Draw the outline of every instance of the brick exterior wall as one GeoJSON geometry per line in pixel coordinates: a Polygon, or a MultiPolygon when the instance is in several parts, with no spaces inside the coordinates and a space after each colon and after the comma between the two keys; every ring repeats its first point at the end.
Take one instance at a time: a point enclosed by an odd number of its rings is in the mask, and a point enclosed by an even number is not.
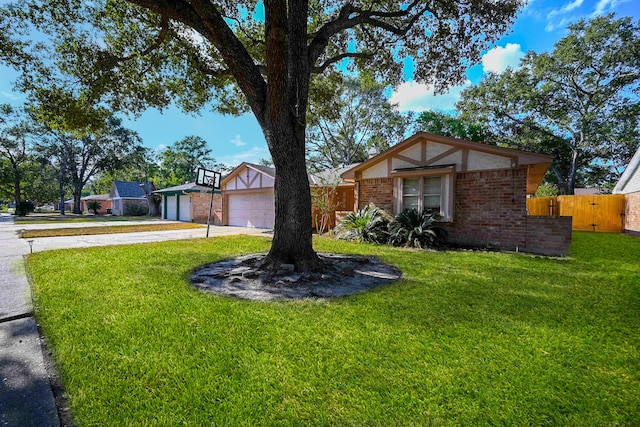
{"type": "MultiPolygon", "coordinates": [[[[190,193],[191,198],[192,222],[202,223],[206,224],[208,215],[211,195],[210,193],[190,193]]],[[[215,225],[222,225],[222,195],[216,193],[214,196],[211,223],[215,225]]]]}
{"type": "Polygon", "coordinates": [[[525,252],[535,253],[553,256],[565,256],[569,254],[572,236],[572,217],[568,216],[558,217],[529,216],[526,218],[527,224],[526,245],[524,249],[525,252]]]}
{"type": "Polygon", "coordinates": [[[364,179],[359,181],[359,193],[358,208],[361,209],[368,205],[372,204],[390,213],[393,212],[393,207],[394,203],[393,198],[393,178],[377,178],[373,179],[364,179]]]}
{"type": "Polygon", "coordinates": [[[455,180],[454,213],[454,221],[446,226],[451,243],[467,246],[486,246],[509,250],[525,248],[526,242],[526,191],[527,169],[520,169],[457,173],[455,180]]]}
{"type": "MultiPolygon", "coordinates": [[[[457,173],[455,179],[453,222],[443,224],[448,233],[448,241],[457,246],[488,247],[557,256],[569,254],[571,240],[571,217],[527,217],[526,200],[527,168],[457,173]]],[[[359,208],[373,204],[389,212],[393,212],[393,178],[360,180],[359,208]]]]}
{"type": "Polygon", "coordinates": [[[640,192],[626,194],[625,222],[624,231],[627,233],[638,236],[640,236],[640,192]]]}

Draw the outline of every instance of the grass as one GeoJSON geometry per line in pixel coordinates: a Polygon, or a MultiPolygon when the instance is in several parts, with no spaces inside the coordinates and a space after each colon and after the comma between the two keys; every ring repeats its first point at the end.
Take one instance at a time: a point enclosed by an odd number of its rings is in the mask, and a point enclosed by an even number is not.
{"type": "Polygon", "coordinates": [[[35,224],[58,223],[98,222],[119,221],[154,221],[159,219],[158,217],[142,216],[122,216],[80,215],[68,213],[62,216],[58,213],[53,213],[51,214],[30,214],[24,217],[16,216],[14,218],[15,224],[35,224]]]}
{"type": "Polygon", "coordinates": [[[158,224],[124,225],[93,227],[61,228],[55,229],[42,229],[26,230],[19,235],[23,238],[30,238],[49,237],[70,236],[125,233],[138,232],[163,231],[201,228],[202,224],[186,223],[162,223],[158,224]]]}
{"type": "Polygon", "coordinates": [[[635,425],[640,418],[640,239],[622,235],[575,233],[571,259],[553,259],[501,253],[469,252],[424,252],[319,239],[314,244],[321,251],[377,255],[402,269],[405,279],[367,293],[333,300],[270,303],[236,300],[193,291],[188,284],[189,271],[197,266],[239,254],[266,251],[270,242],[261,237],[234,237],[37,253],[28,257],[28,271],[33,281],[37,318],[52,345],[78,425],[284,425],[441,426],[476,425],[635,425]]]}

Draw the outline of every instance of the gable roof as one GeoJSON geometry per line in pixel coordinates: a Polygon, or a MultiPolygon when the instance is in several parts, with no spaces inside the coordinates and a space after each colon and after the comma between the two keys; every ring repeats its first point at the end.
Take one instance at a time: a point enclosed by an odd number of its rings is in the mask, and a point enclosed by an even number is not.
{"type": "Polygon", "coordinates": [[[96,200],[100,201],[100,200],[104,201],[109,200],[111,199],[110,194],[106,193],[108,194],[91,195],[87,196],[81,198],[82,201],[87,201],[96,200]]]}
{"type": "Polygon", "coordinates": [[[112,188],[110,195],[111,197],[130,198],[145,198],[145,193],[141,187],[141,185],[145,185],[145,186],[150,193],[154,190],[148,182],[144,183],[119,181],[113,181],[112,188]]]}
{"type": "Polygon", "coordinates": [[[340,185],[354,185],[352,182],[346,181],[341,178],[342,173],[360,164],[361,163],[356,163],[337,168],[329,169],[318,172],[313,174],[309,174],[309,181],[311,186],[331,186],[337,183],[340,185]]]}
{"type": "Polygon", "coordinates": [[[222,189],[225,185],[227,183],[237,176],[246,167],[258,171],[258,172],[268,176],[273,179],[275,179],[275,168],[250,163],[246,162],[243,162],[235,168],[232,172],[222,179],[222,180],[220,185],[222,189]]]}
{"type": "Polygon", "coordinates": [[[640,148],[639,146],[636,152],[625,169],[618,182],[615,186],[612,192],[614,194],[626,194],[640,191],[640,148]]]}
{"type": "MultiPolygon", "coordinates": [[[[552,156],[534,153],[508,148],[495,146],[484,143],[443,136],[427,132],[419,132],[414,135],[342,173],[342,179],[354,180],[361,172],[386,161],[390,161],[396,156],[403,158],[401,152],[423,142],[450,145],[452,149],[434,158],[424,164],[417,164],[412,169],[418,169],[426,166],[440,164],[433,161],[448,155],[451,151],[460,150],[474,152],[510,159],[511,167],[528,166],[527,194],[534,193],[543,179],[545,174],[553,160],[552,156]]],[[[467,171],[464,165],[462,171],[467,171]]],[[[440,159],[441,163],[445,159],[440,159]]]]}

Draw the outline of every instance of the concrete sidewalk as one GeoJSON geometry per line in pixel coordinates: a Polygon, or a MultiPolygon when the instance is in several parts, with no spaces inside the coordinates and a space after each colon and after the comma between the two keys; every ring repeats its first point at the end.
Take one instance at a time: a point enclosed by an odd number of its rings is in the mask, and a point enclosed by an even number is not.
{"type": "MultiPolygon", "coordinates": [[[[93,226],[146,224],[162,222],[157,221],[86,223],[14,224],[12,216],[0,215],[0,426],[59,426],[59,420],[49,377],[46,370],[40,339],[33,313],[30,288],[24,270],[23,257],[31,251],[38,252],[45,250],[153,242],[197,238],[205,238],[207,227],[183,230],[78,236],[21,239],[17,236],[20,230],[93,226]]],[[[252,228],[211,226],[209,238],[226,235],[247,234],[271,236],[265,230],[252,228]]]]}
{"type": "Polygon", "coordinates": [[[12,217],[0,216],[0,426],[59,426],[57,411],[48,375],[46,371],[39,335],[32,310],[30,289],[24,270],[23,255],[28,253],[28,243],[19,240],[15,231],[12,217]]]}

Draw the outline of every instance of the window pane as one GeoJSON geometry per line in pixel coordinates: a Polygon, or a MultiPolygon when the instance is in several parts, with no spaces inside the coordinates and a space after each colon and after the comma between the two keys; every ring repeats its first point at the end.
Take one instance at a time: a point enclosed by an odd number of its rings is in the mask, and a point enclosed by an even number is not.
{"type": "Polygon", "coordinates": [[[424,188],[423,197],[423,210],[431,213],[435,213],[439,214],[441,206],[441,177],[438,176],[434,177],[424,177],[424,181],[423,184],[424,188]]]}
{"type": "Polygon", "coordinates": [[[424,177],[424,194],[427,195],[436,195],[434,194],[440,195],[441,191],[441,179],[440,175],[435,177],[424,177]]]}
{"type": "Polygon", "coordinates": [[[426,195],[428,196],[424,196],[424,209],[428,209],[429,210],[433,209],[439,211],[440,207],[440,196],[438,195],[426,195]]]}
{"type": "Polygon", "coordinates": [[[403,195],[406,196],[418,196],[419,194],[419,178],[405,178],[403,181],[403,195]]]}
{"type": "Polygon", "coordinates": [[[417,196],[404,196],[403,199],[403,209],[410,209],[412,208],[419,209],[418,203],[419,201],[419,197],[417,196]]]}

